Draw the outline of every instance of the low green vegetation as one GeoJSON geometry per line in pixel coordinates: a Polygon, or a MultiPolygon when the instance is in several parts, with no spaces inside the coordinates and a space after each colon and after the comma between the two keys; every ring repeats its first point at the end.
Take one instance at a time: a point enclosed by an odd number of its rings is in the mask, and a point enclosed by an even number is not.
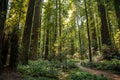
{"type": "Polygon", "coordinates": [[[116,59],[111,59],[113,60],[108,60],[110,61],[106,60],[99,62],[83,62],[82,65],[86,67],[97,69],[102,70],[107,70],[112,71],[116,73],[120,73],[119,70],[120,72],[120,60],[116,59]]]}
{"type": "Polygon", "coordinates": [[[18,71],[22,73],[23,76],[22,76],[24,80],[108,80],[103,76],[99,76],[90,74],[90,73],[79,70],[75,64],[76,61],[72,60],[69,60],[65,63],[66,62],[62,63],[58,62],[60,61],[54,61],[42,60],[39,60],[35,61],[29,61],[29,64],[25,66],[21,65],[19,65],[17,69],[18,69],[18,71]]]}
{"type": "Polygon", "coordinates": [[[87,72],[85,72],[80,70],[76,70],[74,71],[69,75],[70,79],[71,80],[109,80],[107,78],[101,75],[94,75],[87,72]]]}

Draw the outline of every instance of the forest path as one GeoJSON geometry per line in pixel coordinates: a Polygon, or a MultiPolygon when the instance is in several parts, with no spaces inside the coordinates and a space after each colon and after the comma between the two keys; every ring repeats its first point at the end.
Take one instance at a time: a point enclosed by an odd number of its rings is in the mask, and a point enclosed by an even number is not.
{"type": "Polygon", "coordinates": [[[99,75],[103,75],[113,80],[120,80],[120,75],[115,74],[110,72],[98,70],[96,70],[84,67],[81,66],[80,63],[75,64],[82,70],[93,74],[99,75]]]}

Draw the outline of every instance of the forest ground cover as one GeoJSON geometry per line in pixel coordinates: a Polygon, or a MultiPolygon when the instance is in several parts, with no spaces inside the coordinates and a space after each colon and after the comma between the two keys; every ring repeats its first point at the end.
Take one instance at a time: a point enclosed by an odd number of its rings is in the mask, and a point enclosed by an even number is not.
{"type": "Polygon", "coordinates": [[[103,70],[115,73],[115,74],[119,74],[120,76],[120,71],[119,73],[120,69],[120,61],[117,59],[113,59],[111,60],[105,60],[97,62],[81,62],[81,65],[86,67],[99,70],[103,70]]]}
{"type": "Polygon", "coordinates": [[[78,61],[70,60],[67,61],[67,65],[65,62],[65,64],[58,61],[38,60],[36,61],[29,61],[29,64],[25,66],[21,65],[19,65],[17,71],[10,71],[6,69],[6,70],[3,74],[4,80],[119,80],[120,78],[120,76],[107,71],[98,70],[82,67],[78,61]]]}
{"type": "Polygon", "coordinates": [[[108,77],[109,79],[116,80],[120,80],[120,75],[115,74],[112,72],[100,70],[92,69],[93,68],[88,68],[81,66],[80,67],[80,63],[77,63],[78,67],[82,70],[92,73],[92,74],[101,75],[108,77]]]}
{"type": "MultiPolygon", "coordinates": [[[[52,61],[44,60],[46,61],[42,60],[38,60],[36,61],[29,61],[29,64],[25,66],[21,65],[19,65],[17,71],[21,73],[17,74],[19,75],[17,79],[18,80],[20,79],[20,80],[24,79],[22,80],[109,80],[105,77],[100,75],[94,75],[90,73],[83,71],[77,67],[75,63],[78,61],[69,60],[67,61],[67,65],[66,63],[62,63],[58,61],[52,61]],[[21,75],[21,78],[20,77],[21,75]]],[[[16,80],[16,79],[12,79],[15,80],[16,80]]]]}

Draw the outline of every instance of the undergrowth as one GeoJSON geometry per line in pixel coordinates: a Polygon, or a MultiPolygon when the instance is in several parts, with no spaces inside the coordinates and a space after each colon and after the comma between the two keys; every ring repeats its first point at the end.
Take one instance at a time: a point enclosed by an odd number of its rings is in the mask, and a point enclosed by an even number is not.
{"type": "Polygon", "coordinates": [[[98,76],[90,74],[90,73],[79,70],[75,64],[76,61],[70,60],[65,61],[67,62],[61,63],[58,61],[52,61],[42,60],[38,60],[36,61],[29,61],[29,64],[25,66],[23,65],[19,65],[18,67],[18,71],[22,73],[23,80],[107,80],[106,78],[102,76],[98,76]],[[65,76],[66,74],[67,72],[67,76],[65,76]],[[62,75],[63,77],[63,78],[61,77],[62,75]],[[63,74],[64,72],[64,76],[63,74]]]}
{"type": "Polygon", "coordinates": [[[99,62],[84,62],[86,63],[83,62],[82,64],[83,66],[97,69],[102,70],[106,70],[111,71],[116,73],[120,73],[119,70],[120,72],[120,60],[116,59],[111,59],[113,60],[108,60],[110,61],[106,60],[99,62]]]}

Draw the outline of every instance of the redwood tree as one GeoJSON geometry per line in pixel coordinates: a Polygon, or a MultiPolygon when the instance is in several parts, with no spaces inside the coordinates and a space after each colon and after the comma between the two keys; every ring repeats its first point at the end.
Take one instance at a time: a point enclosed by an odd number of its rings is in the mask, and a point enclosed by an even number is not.
{"type": "Polygon", "coordinates": [[[38,35],[41,22],[40,24],[40,22],[41,18],[40,20],[41,16],[40,14],[41,8],[40,9],[41,5],[41,1],[43,0],[36,0],[35,11],[34,16],[33,29],[31,30],[33,30],[32,34],[31,43],[31,51],[30,49],[31,53],[30,51],[31,55],[30,54],[31,59],[35,60],[36,59],[37,59],[38,54],[37,50],[38,52],[38,35]]]}
{"type": "Polygon", "coordinates": [[[35,2],[37,0],[29,0],[28,10],[27,13],[25,25],[23,36],[22,43],[22,50],[21,63],[24,64],[28,64],[28,55],[30,47],[30,39],[31,35],[32,23],[34,10],[35,2]]]}
{"type": "Polygon", "coordinates": [[[101,32],[102,44],[109,45],[111,44],[110,40],[110,36],[109,33],[107,20],[106,15],[105,5],[103,4],[101,0],[97,0],[98,4],[98,10],[100,15],[101,21],[101,32]]]}
{"type": "Polygon", "coordinates": [[[4,28],[5,24],[4,26],[6,20],[7,8],[8,4],[8,0],[0,0],[0,75],[2,71],[1,72],[3,65],[1,61],[2,61],[2,50],[3,42],[2,39],[3,41],[4,32],[4,28]]]}

